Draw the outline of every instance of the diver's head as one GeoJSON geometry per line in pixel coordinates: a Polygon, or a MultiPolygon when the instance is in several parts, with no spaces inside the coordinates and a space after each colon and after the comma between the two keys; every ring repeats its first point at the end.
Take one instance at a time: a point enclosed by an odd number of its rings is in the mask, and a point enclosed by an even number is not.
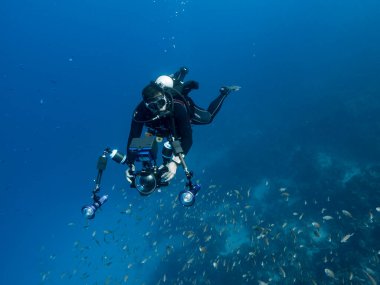
{"type": "Polygon", "coordinates": [[[156,83],[155,82],[151,82],[150,84],[145,87],[142,91],[143,100],[145,104],[146,107],[154,113],[158,113],[167,111],[168,105],[168,100],[166,96],[165,95],[163,88],[156,83]]]}
{"type": "Polygon", "coordinates": [[[155,83],[159,85],[162,88],[173,88],[174,84],[173,79],[170,77],[166,75],[160,75],[155,81],[155,83]]]}

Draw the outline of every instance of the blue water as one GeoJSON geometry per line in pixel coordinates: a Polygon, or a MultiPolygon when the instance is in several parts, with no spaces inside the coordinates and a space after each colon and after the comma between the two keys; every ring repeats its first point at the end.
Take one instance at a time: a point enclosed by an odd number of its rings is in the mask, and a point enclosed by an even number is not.
{"type": "Polygon", "coordinates": [[[376,209],[380,204],[380,2],[375,0],[353,1],[265,1],[247,0],[199,1],[155,0],[127,1],[71,0],[59,1],[29,0],[4,0],[0,9],[0,110],[1,154],[0,158],[1,196],[0,220],[1,284],[255,284],[261,282],[272,284],[371,284],[371,278],[380,281],[380,213],[376,209]],[[181,66],[190,68],[188,78],[200,81],[200,88],[191,95],[198,104],[206,107],[223,85],[241,85],[241,91],[230,94],[212,125],[194,127],[194,143],[186,161],[203,187],[193,208],[183,208],[175,198],[182,188],[184,175],[180,172],[170,186],[143,198],[124,179],[124,167],[110,161],[103,176],[101,192],[109,194],[109,200],[90,223],[83,220],[79,209],[89,201],[95,178],[97,158],[107,146],[124,150],[129,130],[131,114],[141,98],[141,89],[158,75],[172,73],[181,66]],[[335,277],[326,276],[325,269],[333,270],[335,277]],[[340,241],[346,234],[354,234],[345,242],[340,241]]]}

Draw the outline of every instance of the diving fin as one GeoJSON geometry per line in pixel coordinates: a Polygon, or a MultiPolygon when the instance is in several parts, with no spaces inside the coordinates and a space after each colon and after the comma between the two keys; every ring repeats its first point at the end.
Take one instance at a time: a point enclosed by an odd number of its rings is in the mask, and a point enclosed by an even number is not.
{"type": "Polygon", "coordinates": [[[233,86],[225,86],[221,87],[219,91],[220,91],[221,95],[227,95],[233,91],[237,91],[240,90],[241,87],[239,86],[235,86],[235,85],[233,86]]]}
{"type": "Polygon", "coordinates": [[[241,88],[241,86],[238,86],[234,85],[232,86],[228,86],[224,87],[227,88],[231,91],[239,91],[241,88]]]}

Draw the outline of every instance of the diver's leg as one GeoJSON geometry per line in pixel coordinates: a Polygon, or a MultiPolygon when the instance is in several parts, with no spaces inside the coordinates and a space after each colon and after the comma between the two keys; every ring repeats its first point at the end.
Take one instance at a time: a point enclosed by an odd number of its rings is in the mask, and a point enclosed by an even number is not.
{"type": "Polygon", "coordinates": [[[198,125],[202,125],[211,123],[212,119],[212,117],[209,111],[206,110],[201,108],[198,106],[194,105],[193,110],[193,115],[191,119],[192,124],[198,125]]]}
{"type": "Polygon", "coordinates": [[[210,124],[221,108],[222,105],[225,99],[230,92],[230,90],[222,87],[220,90],[220,95],[215,99],[211,102],[207,110],[204,109],[198,106],[191,100],[191,104],[193,105],[193,110],[192,123],[195,124],[199,125],[210,124]]]}
{"type": "Polygon", "coordinates": [[[220,110],[224,101],[229,93],[231,91],[222,87],[220,90],[220,95],[215,99],[211,102],[207,110],[210,114],[211,117],[210,122],[211,123],[214,118],[220,110]]]}

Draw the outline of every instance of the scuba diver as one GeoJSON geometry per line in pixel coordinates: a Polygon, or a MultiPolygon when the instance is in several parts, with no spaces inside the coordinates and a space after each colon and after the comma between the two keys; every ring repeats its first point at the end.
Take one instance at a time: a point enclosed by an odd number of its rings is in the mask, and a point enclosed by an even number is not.
{"type": "MultiPolygon", "coordinates": [[[[175,175],[178,167],[183,160],[179,158],[179,155],[185,156],[189,151],[192,145],[192,124],[199,125],[210,124],[220,110],[225,99],[230,92],[239,90],[240,86],[231,86],[221,87],[219,96],[211,102],[207,110],[200,107],[189,97],[189,93],[194,89],[200,88],[198,82],[192,80],[184,82],[184,79],[189,70],[185,67],[181,67],[176,73],[169,75],[161,75],[156,80],[149,83],[142,91],[142,100],[134,110],[127,145],[127,160],[128,168],[126,171],[126,179],[132,184],[135,170],[135,154],[130,150],[130,146],[133,139],[141,136],[144,126],[147,127],[147,136],[154,136],[159,139],[165,138],[179,141],[182,149],[181,154],[173,154],[164,159],[164,163],[161,167],[162,171],[161,179],[165,182],[169,182],[175,175]]],[[[170,145],[163,144],[166,146],[170,148],[170,145]]]]}
{"type": "Polygon", "coordinates": [[[108,195],[100,195],[100,186],[103,173],[106,168],[108,155],[114,161],[120,164],[127,164],[126,177],[132,188],[136,188],[142,196],[148,196],[161,186],[168,186],[170,180],[174,178],[179,164],[183,168],[186,178],[185,188],[177,194],[179,202],[186,207],[192,206],[195,202],[195,198],[202,186],[192,181],[193,173],[187,166],[184,158],[192,146],[192,124],[201,125],[211,123],[219,111],[225,99],[230,92],[239,90],[240,86],[229,86],[220,88],[220,95],[211,102],[207,110],[197,106],[188,95],[191,90],[200,88],[198,82],[192,80],[184,82],[184,78],[188,72],[188,68],[182,67],[175,73],[169,76],[165,75],[159,76],[156,80],[149,83],[142,91],[143,99],[134,110],[127,146],[127,155],[123,154],[116,149],[106,148],[98,159],[97,167],[98,171],[95,181],[95,187],[92,192],[92,203],[82,206],[81,213],[88,219],[93,219],[96,213],[108,199],[108,195]],[[156,162],[157,154],[157,145],[163,138],[167,139],[162,148],[162,165],[158,166],[156,162]],[[134,162],[141,162],[143,167],[137,171],[134,162]],[[148,129],[145,137],[140,137],[144,127],[148,129]]]}

